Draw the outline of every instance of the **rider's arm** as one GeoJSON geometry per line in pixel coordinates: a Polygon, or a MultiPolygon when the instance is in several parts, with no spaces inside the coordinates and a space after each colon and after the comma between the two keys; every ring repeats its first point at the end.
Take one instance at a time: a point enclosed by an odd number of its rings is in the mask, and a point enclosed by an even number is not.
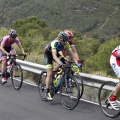
{"type": "Polygon", "coordinates": [[[6,55],[10,54],[4,49],[4,44],[2,42],[1,45],[0,50],[6,54],[6,55]]]}
{"type": "Polygon", "coordinates": [[[77,60],[79,60],[78,54],[76,50],[75,46],[71,46],[71,48],[77,60]]]}
{"type": "Polygon", "coordinates": [[[78,62],[76,58],[75,55],[72,50],[73,49],[69,49],[68,51],[71,57],[77,65],[78,62]]]}
{"type": "Polygon", "coordinates": [[[63,57],[65,57],[63,53],[63,51],[59,51],[59,54],[63,57]]]}
{"type": "Polygon", "coordinates": [[[77,65],[78,62],[75,55],[74,54],[71,48],[69,43],[66,43],[65,47],[66,49],[66,51],[67,49],[71,57],[77,65]]]}
{"type": "Polygon", "coordinates": [[[52,55],[54,60],[59,64],[61,63],[58,57],[57,58],[57,54],[58,50],[57,52],[58,42],[54,41],[51,43],[52,55]]]}
{"type": "Polygon", "coordinates": [[[57,54],[57,51],[53,50],[55,51],[52,51],[52,55],[54,60],[59,64],[61,63],[59,59],[56,54],[57,54]]]}
{"type": "Polygon", "coordinates": [[[75,56],[79,63],[80,61],[76,48],[72,39],[68,41],[70,42],[69,43],[73,52],[75,56]]]}
{"type": "Polygon", "coordinates": [[[24,54],[25,54],[24,50],[20,42],[17,44],[19,48],[22,52],[24,54]]]}

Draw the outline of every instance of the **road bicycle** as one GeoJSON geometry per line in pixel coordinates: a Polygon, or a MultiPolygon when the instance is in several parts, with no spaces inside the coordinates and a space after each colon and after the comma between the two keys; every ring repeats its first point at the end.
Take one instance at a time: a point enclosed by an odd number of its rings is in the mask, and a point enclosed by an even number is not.
{"type": "MultiPolygon", "coordinates": [[[[19,63],[16,62],[16,58],[19,56],[23,56],[23,60],[22,58],[23,61],[26,57],[26,55],[22,55],[24,54],[20,55],[11,55],[7,56],[7,64],[5,72],[5,76],[7,79],[10,78],[12,82],[12,84],[14,88],[14,89],[19,90],[21,88],[23,81],[23,72],[21,66],[20,67],[19,63]]],[[[2,73],[1,68],[0,66],[0,77],[2,73]]],[[[2,60],[0,60],[0,65],[1,67],[2,60]]]]}
{"type": "MultiPolygon", "coordinates": [[[[120,114],[120,109],[118,110],[114,110],[111,105],[110,106],[109,100],[115,89],[118,84],[120,84],[119,82],[107,81],[108,82],[104,82],[99,89],[98,98],[99,105],[104,114],[109,117],[114,118],[119,116],[120,114]]],[[[120,107],[120,95],[117,99],[118,106],[120,107]]]]}
{"type": "MultiPolygon", "coordinates": [[[[74,63],[73,61],[69,61],[69,64],[65,65],[62,69],[62,70],[57,71],[53,71],[54,77],[53,76],[51,85],[50,89],[50,92],[52,96],[52,97],[57,93],[59,93],[62,104],[65,108],[70,110],[74,109],[77,105],[81,96],[82,93],[80,91],[80,87],[75,77],[74,78],[74,74],[75,72],[71,69],[73,68],[72,64],[74,63]],[[61,76],[61,78],[58,77],[61,76]]],[[[38,84],[38,88],[39,94],[43,101],[47,101],[45,94],[46,94],[46,85],[45,81],[47,74],[47,72],[46,71],[42,71],[39,77],[38,84]]]]}

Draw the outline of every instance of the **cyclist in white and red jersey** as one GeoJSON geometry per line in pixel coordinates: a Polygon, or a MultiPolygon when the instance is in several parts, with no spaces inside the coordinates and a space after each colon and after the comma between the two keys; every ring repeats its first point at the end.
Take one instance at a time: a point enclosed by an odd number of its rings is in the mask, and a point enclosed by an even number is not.
{"type": "MultiPolygon", "coordinates": [[[[69,35],[69,41],[68,41],[71,47],[72,51],[74,54],[79,63],[81,63],[81,59],[80,61],[76,48],[72,39],[73,38],[73,34],[72,31],[66,30],[63,31],[69,35]]],[[[66,50],[62,51],[64,56],[65,58],[66,56],[66,55],[65,51],[66,50]]]]}
{"type": "MultiPolygon", "coordinates": [[[[110,64],[114,72],[120,81],[120,45],[118,45],[112,52],[110,59],[110,64]]],[[[114,92],[110,98],[110,100],[109,101],[113,109],[118,110],[119,110],[118,101],[117,102],[116,98],[120,92],[120,84],[118,84],[118,85],[114,91],[114,92]]]]}
{"type": "Polygon", "coordinates": [[[5,76],[5,72],[7,61],[7,55],[14,54],[16,54],[16,52],[12,47],[13,44],[16,43],[18,47],[19,47],[23,54],[25,54],[24,50],[18,38],[17,39],[17,34],[15,30],[11,29],[8,33],[8,35],[4,36],[2,39],[0,45],[1,43],[0,47],[1,45],[1,51],[0,51],[2,62],[1,68],[2,72],[2,81],[1,82],[2,84],[7,83],[7,80],[5,76]]]}

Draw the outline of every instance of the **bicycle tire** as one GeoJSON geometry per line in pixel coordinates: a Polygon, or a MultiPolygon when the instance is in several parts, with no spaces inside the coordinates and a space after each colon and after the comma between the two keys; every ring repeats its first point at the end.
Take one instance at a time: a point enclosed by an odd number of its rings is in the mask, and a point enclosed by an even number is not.
{"type": "Polygon", "coordinates": [[[47,72],[46,71],[42,71],[40,75],[39,74],[38,85],[38,91],[40,96],[43,101],[47,101],[47,99],[45,95],[46,93],[46,85],[45,81],[47,74],[47,72]]]}
{"type": "Polygon", "coordinates": [[[110,94],[114,89],[116,85],[117,84],[111,81],[106,81],[108,82],[103,83],[100,88],[99,91],[98,95],[98,99],[99,105],[104,114],[109,117],[114,118],[120,115],[120,110],[117,111],[112,109],[112,107],[111,107],[109,102],[108,99],[110,98],[110,94]]]}
{"type": "Polygon", "coordinates": [[[13,66],[10,73],[12,84],[14,88],[14,89],[18,90],[22,87],[23,81],[23,71],[21,67],[18,63],[14,63],[16,64],[14,65],[13,66]]]}
{"type": "Polygon", "coordinates": [[[66,109],[71,110],[73,109],[78,105],[80,97],[80,89],[77,81],[73,76],[69,76],[69,83],[70,87],[69,85],[67,90],[66,91],[66,86],[67,82],[66,84],[65,80],[61,83],[60,90],[60,96],[62,104],[66,109]]]}
{"type": "Polygon", "coordinates": [[[82,97],[84,90],[84,85],[83,80],[79,74],[75,75],[75,78],[78,79],[79,83],[80,91],[80,99],[82,97]]]}

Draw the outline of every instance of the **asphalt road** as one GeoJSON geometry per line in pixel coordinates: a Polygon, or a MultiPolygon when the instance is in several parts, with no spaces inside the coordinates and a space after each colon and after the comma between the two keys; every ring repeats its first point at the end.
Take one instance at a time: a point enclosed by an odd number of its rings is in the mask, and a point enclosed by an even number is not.
{"type": "MultiPolygon", "coordinates": [[[[35,86],[29,85],[24,83],[21,89],[18,91],[13,88],[10,79],[9,82],[7,84],[3,85],[0,84],[0,120],[112,120],[112,118],[109,118],[104,115],[98,105],[97,105],[82,101],[80,101],[77,107],[73,110],[66,110],[62,105],[59,98],[56,97],[58,96],[55,96],[53,101],[51,102],[45,102],[40,99],[37,89],[35,86]]],[[[120,117],[118,117],[114,120],[120,120],[120,117]]]]}

